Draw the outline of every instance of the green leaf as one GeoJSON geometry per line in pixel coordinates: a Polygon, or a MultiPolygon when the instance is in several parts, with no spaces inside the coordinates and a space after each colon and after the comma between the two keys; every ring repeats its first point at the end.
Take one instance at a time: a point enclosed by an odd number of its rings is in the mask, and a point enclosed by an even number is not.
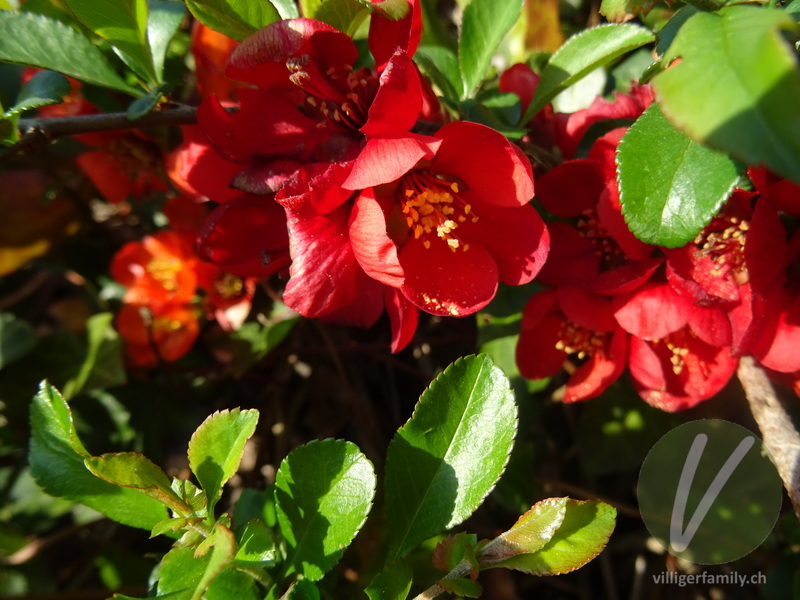
{"type": "Polygon", "coordinates": [[[269,1],[265,0],[256,2],[252,0],[186,0],[186,5],[197,20],[207,26],[236,40],[241,40],[267,25],[280,19],[281,17],[277,10],[269,1]]]}
{"type": "Polygon", "coordinates": [[[712,219],[735,186],[739,178],[738,168],[726,155],[701,145],[673,127],[654,102],[628,130],[620,143],[617,155],[618,173],[622,211],[630,231],[644,242],[667,247],[679,247],[691,241],[712,219]]]}
{"type": "Polygon", "coordinates": [[[568,573],[584,565],[597,556],[604,548],[615,526],[616,509],[600,501],[580,501],[567,499],[566,510],[562,523],[548,543],[534,553],[515,556],[497,563],[496,566],[514,569],[533,575],[552,575],[568,573]]]}
{"type": "Polygon", "coordinates": [[[552,539],[557,529],[561,526],[567,511],[568,498],[550,498],[536,503],[533,507],[520,517],[510,529],[480,548],[477,553],[480,566],[489,567],[505,559],[522,554],[530,554],[539,550],[552,539]]]}
{"type": "Polygon", "coordinates": [[[374,577],[365,590],[365,592],[370,600],[406,600],[411,589],[413,581],[413,573],[411,567],[404,562],[396,562],[389,566],[374,577]]]}
{"type": "Polygon", "coordinates": [[[687,5],[678,10],[669,20],[657,33],[656,55],[663,57],[680,29],[688,19],[700,10],[690,5],[687,5]]]}
{"type": "Polygon", "coordinates": [[[523,0],[473,0],[464,8],[458,56],[463,83],[461,99],[470,98],[486,75],[492,56],[505,35],[517,21],[522,11],[523,0]]]}
{"type": "Polygon", "coordinates": [[[64,389],[64,397],[71,398],[83,391],[106,388],[127,383],[127,377],[123,362],[122,349],[122,341],[119,335],[113,327],[113,313],[100,313],[89,318],[87,322],[88,346],[86,356],[77,375],[68,382],[64,389]]]}
{"type": "Polygon", "coordinates": [[[300,17],[300,13],[298,9],[297,2],[294,0],[270,0],[280,15],[280,19],[291,19],[300,17]]]}
{"type": "Polygon", "coordinates": [[[365,521],[371,507],[376,483],[373,467],[353,443],[328,439],[321,441],[313,441],[292,451],[282,462],[276,475],[275,492],[278,522],[287,545],[286,574],[298,573],[313,581],[318,580],[336,564],[365,521]]]}
{"type": "Polygon", "coordinates": [[[0,313],[0,368],[3,368],[12,362],[22,357],[32,350],[38,344],[38,338],[35,331],[32,326],[25,321],[19,320],[11,313],[0,313]]]}
{"type": "Polygon", "coordinates": [[[150,530],[158,523],[167,518],[167,511],[163,505],[135,490],[119,487],[96,477],[84,466],[84,461],[89,455],[77,436],[69,407],[61,395],[48,382],[43,382],[31,406],[31,424],[32,434],[29,457],[32,475],[40,486],[49,494],[84,504],[123,524],[150,530]]]}
{"type": "Polygon", "coordinates": [[[559,93],[594,70],[604,66],[620,56],[655,40],[654,34],[638,25],[624,24],[607,24],[585,30],[569,38],[552,56],[545,67],[531,102],[520,122],[526,123],[559,93]]]}
{"type": "Polygon", "coordinates": [[[56,71],[89,83],[125,92],[135,96],[141,95],[140,91],[130,86],[115,72],[102,53],[96,48],[92,42],[67,25],[35,14],[0,11],[0,60],[56,71]]]}
{"type": "Polygon", "coordinates": [[[234,565],[240,568],[255,568],[270,567],[274,565],[278,558],[276,544],[271,532],[264,522],[258,519],[252,519],[247,524],[240,537],[239,548],[234,558],[234,565]]]}
{"type": "Polygon", "coordinates": [[[441,46],[420,46],[414,56],[414,59],[422,71],[442,93],[445,97],[455,102],[461,97],[463,89],[463,83],[457,55],[451,49],[441,46]]]}
{"type": "Polygon", "coordinates": [[[615,22],[622,22],[631,20],[639,14],[644,12],[645,14],[657,4],[661,0],[602,0],[599,11],[601,15],[605,16],[608,21],[615,22]]]}
{"type": "Polygon", "coordinates": [[[149,18],[147,24],[147,38],[151,49],[153,63],[157,81],[162,81],[164,64],[169,44],[179,27],[186,14],[186,8],[183,2],[168,0],[149,0],[149,18]]]}
{"type": "Polygon", "coordinates": [[[148,496],[179,512],[186,513],[190,512],[188,506],[171,490],[169,478],[159,467],[142,455],[134,452],[104,454],[98,457],[88,457],[83,461],[87,468],[98,477],[115,485],[138,490],[148,496]]]}
{"type": "Polygon", "coordinates": [[[236,549],[236,544],[234,536],[231,530],[217,522],[213,534],[213,548],[207,565],[191,597],[191,600],[199,600],[204,597],[206,590],[208,590],[211,584],[228,566],[232,562],[236,549]]]}
{"type": "Polygon", "coordinates": [[[257,410],[241,410],[237,408],[214,413],[208,417],[193,434],[189,444],[188,455],[191,469],[208,497],[208,513],[213,515],[213,509],[220,497],[223,485],[236,473],[243,454],[245,443],[254,433],[259,415],[257,410]]]}
{"type": "Polygon", "coordinates": [[[800,81],[800,73],[794,51],[781,35],[781,28],[798,30],[794,20],[781,10],[750,6],[737,5],[726,7],[715,13],[699,12],[684,23],[664,57],[666,65],[680,56],[681,61],[655,77],[652,82],[661,101],[664,114],[680,129],[696,140],[726,152],[750,165],[762,164],[785,177],[800,182],[800,81]]]}
{"type": "Polygon", "coordinates": [[[210,554],[201,557],[195,558],[193,548],[187,547],[180,547],[171,549],[163,558],[158,571],[157,595],[160,597],[169,595],[171,600],[189,600],[203,575],[210,560],[210,554]]]}
{"type": "Polygon", "coordinates": [[[306,579],[301,579],[294,583],[285,596],[286,600],[320,600],[320,593],[315,584],[306,579]]]}
{"type": "Polygon", "coordinates": [[[505,467],[516,433],[517,410],[508,380],[487,354],[459,359],[445,370],[422,395],[411,418],[395,435],[388,448],[386,468],[386,502],[388,514],[392,515],[389,525],[389,561],[403,556],[423,540],[460,523],[474,512],[495,485],[505,467]]]}
{"type": "Polygon", "coordinates": [[[65,77],[52,71],[42,71],[34,75],[22,88],[15,104],[4,113],[3,118],[7,118],[31,109],[47,105],[63,103],[63,97],[71,91],[71,85],[65,77]]]}
{"type": "Polygon", "coordinates": [[[169,84],[160,84],[149,91],[148,93],[132,102],[128,107],[126,113],[129,120],[134,121],[143,117],[155,108],[168,89],[169,84]]]}
{"type": "Polygon", "coordinates": [[[118,50],[122,59],[135,71],[150,84],[158,83],[147,35],[148,8],[146,0],[65,0],[70,9],[83,24],[118,50]]]}
{"type": "Polygon", "coordinates": [[[323,0],[299,0],[299,5],[301,13],[304,18],[314,18],[314,15],[319,6],[322,4],[323,0]]]}
{"type": "Polygon", "coordinates": [[[358,0],[323,0],[316,10],[314,19],[324,22],[349,35],[353,36],[370,12],[368,8],[358,0]]]}
{"type": "Polygon", "coordinates": [[[263,600],[264,596],[263,592],[258,588],[253,577],[249,574],[229,568],[227,568],[218,575],[213,581],[203,596],[203,600],[263,600]]]}

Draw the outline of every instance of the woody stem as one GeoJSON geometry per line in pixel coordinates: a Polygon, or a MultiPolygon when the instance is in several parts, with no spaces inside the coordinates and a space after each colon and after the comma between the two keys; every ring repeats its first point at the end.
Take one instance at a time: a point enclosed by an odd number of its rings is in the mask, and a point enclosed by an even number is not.
{"type": "Polygon", "coordinates": [[[797,469],[800,459],[800,435],[795,428],[791,418],[764,370],[756,362],[751,356],[740,358],[738,377],[744,389],[753,416],[759,428],[765,445],[774,459],[777,469],[787,491],[796,515],[800,518],[800,473],[797,469]]]}

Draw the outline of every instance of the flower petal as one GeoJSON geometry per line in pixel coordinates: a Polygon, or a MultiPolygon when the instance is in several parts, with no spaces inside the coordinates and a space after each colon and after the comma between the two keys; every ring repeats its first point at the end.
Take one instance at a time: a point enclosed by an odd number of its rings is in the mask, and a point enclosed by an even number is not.
{"type": "Polygon", "coordinates": [[[306,116],[284,95],[253,89],[240,89],[239,94],[241,103],[238,111],[229,113],[214,95],[207,99],[197,109],[198,123],[216,149],[225,159],[236,162],[248,162],[253,155],[286,155],[285,157],[300,157],[309,155],[324,135],[316,126],[316,122],[306,116]]]}
{"type": "Polygon", "coordinates": [[[456,232],[459,237],[463,236],[463,242],[480,244],[493,256],[499,269],[500,281],[510,285],[519,285],[530,282],[541,270],[548,255],[550,244],[549,233],[537,211],[530,205],[511,207],[485,206],[475,213],[479,220],[474,223],[468,219],[463,223],[459,223],[456,232]]]}
{"type": "Polygon", "coordinates": [[[412,339],[417,328],[419,316],[419,309],[406,299],[406,297],[397,289],[384,286],[385,302],[386,308],[389,315],[392,329],[391,351],[395,353],[405,348],[412,339]]]}
{"type": "Polygon", "coordinates": [[[292,19],[275,22],[263,28],[245,39],[232,53],[226,72],[227,76],[233,79],[244,81],[265,89],[289,91],[297,87],[289,79],[290,73],[286,65],[288,59],[306,56],[306,60],[317,60],[323,63],[321,71],[325,71],[330,60],[343,64],[353,65],[358,55],[357,49],[350,38],[326,23],[311,19],[292,19]]]}
{"type": "Polygon", "coordinates": [[[373,138],[368,140],[358,157],[354,162],[350,173],[346,180],[342,183],[342,187],[349,190],[360,190],[396,181],[408,172],[422,159],[432,159],[441,141],[431,137],[414,134],[408,134],[402,137],[392,138],[373,138]]]}
{"type": "Polygon", "coordinates": [[[387,63],[398,48],[404,50],[409,56],[413,56],[419,44],[422,33],[422,9],[419,5],[419,0],[409,0],[409,13],[401,19],[397,20],[382,17],[380,13],[380,1],[370,0],[376,9],[371,18],[368,39],[370,50],[375,59],[376,67],[379,72],[384,69],[387,63]]]}
{"type": "Polygon", "coordinates": [[[228,184],[241,169],[242,165],[224,159],[211,146],[208,139],[198,126],[182,126],[183,141],[178,147],[166,156],[166,170],[173,184],[185,194],[199,200],[212,200],[222,204],[241,193],[231,188],[228,184]]]}
{"type": "Polygon", "coordinates": [[[534,184],[531,165],[526,156],[502,134],[486,126],[475,123],[460,121],[447,124],[435,134],[442,142],[430,167],[432,173],[459,177],[468,188],[463,192],[465,199],[475,198],[484,203],[500,206],[521,206],[529,202],[534,194],[534,184]]]}
{"type": "Polygon", "coordinates": [[[349,206],[341,206],[326,215],[313,217],[291,216],[288,222],[292,262],[289,281],[284,292],[284,302],[291,308],[304,316],[312,318],[328,315],[346,306],[360,291],[358,284],[364,274],[354,255],[349,239],[349,206]]]}
{"type": "Polygon", "coordinates": [[[369,109],[367,122],[359,131],[369,137],[389,137],[409,132],[416,122],[422,107],[422,91],[418,69],[405,51],[399,49],[394,54],[380,77],[379,89],[369,109]]]}
{"type": "Polygon", "coordinates": [[[691,302],[675,292],[668,284],[651,282],[634,291],[618,296],[614,299],[614,310],[615,318],[625,331],[646,340],[656,340],[682,328],[687,322],[688,314],[693,308],[691,302]]]}
{"type": "Polygon", "coordinates": [[[242,195],[219,207],[208,217],[201,231],[197,252],[202,259],[211,262],[240,277],[254,276],[259,277],[271,275],[286,267],[289,262],[289,243],[286,224],[286,212],[270,196],[242,195]]]}
{"type": "Polygon", "coordinates": [[[397,255],[397,247],[387,232],[387,223],[385,211],[391,209],[392,199],[382,202],[376,198],[373,191],[369,189],[362,193],[356,201],[351,215],[349,231],[353,251],[360,265],[370,277],[389,286],[397,288],[401,287],[404,281],[404,272],[397,255]]]}
{"type": "Polygon", "coordinates": [[[454,251],[445,243],[432,243],[426,250],[421,239],[411,238],[400,250],[399,259],[405,275],[402,291],[411,302],[428,313],[445,316],[464,316],[478,311],[491,301],[497,290],[499,273],[496,263],[489,253],[481,246],[476,244],[466,251],[460,249],[454,251]]]}

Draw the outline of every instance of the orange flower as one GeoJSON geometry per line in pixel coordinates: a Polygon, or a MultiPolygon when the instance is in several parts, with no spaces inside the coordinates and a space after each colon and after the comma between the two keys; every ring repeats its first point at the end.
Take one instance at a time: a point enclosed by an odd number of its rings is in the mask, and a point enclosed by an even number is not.
{"type": "Polygon", "coordinates": [[[190,350],[199,333],[199,324],[194,312],[190,307],[182,305],[157,305],[151,308],[129,304],[124,304],[117,316],[116,326],[125,343],[124,348],[127,360],[134,366],[153,366],[162,361],[171,362],[177,360],[190,350]]]}
{"type": "Polygon", "coordinates": [[[196,258],[192,250],[191,237],[171,231],[163,231],[138,241],[130,242],[119,250],[112,261],[110,272],[115,280],[129,288],[124,297],[124,303],[150,307],[154,310],[165,305],[186,304],[193,300],[197,285],[196,258]]]}

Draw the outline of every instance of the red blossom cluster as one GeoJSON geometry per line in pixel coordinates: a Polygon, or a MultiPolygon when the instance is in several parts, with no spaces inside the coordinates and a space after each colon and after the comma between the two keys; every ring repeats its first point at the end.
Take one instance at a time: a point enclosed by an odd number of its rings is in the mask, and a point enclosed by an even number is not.
{"type": "Polygon", "coordinates": [[[386,309],[392,322],[394,352],[406,346],[415,332],[420,310],[436,315],[462,316],[474,313],[492,301],[499,282],[515,285],[530,282],[544,264],[549,244],[547,230],[530,202],[534,194],[532,168],[525,154],[496,130],[473,122],[450,122],[412,60],[421,32],[421,13],[415,2],[410,2],[407,17],[394,21],[374,11],[368,40],[375,68],[353,68],[359,57],[352,38],[328,25],[308,18],[276,22],[243,41],[232,53],[226,69],[227,77],[251,85],[236,89],[238,103],[232,111],[226,97],[209,96],[198,109],[199,130],[187,128],[185,142],[171,158],[170,171],[184,190],[220,203],[204,225],[197,247],[200,257],[240,276],[288,275],[283,302],[302,315],[337,323],[370,327],[386,309]],[[417,122],[426,122],[427,133],[417,131],[417,122]]]}
{"type": "Polygon", "coordinates": [[[161,231],[124,245],[114,256],[110,269],[112,277],[127,288],[116,322],[116,327],[124,339],[126,356],[131,364],[137,366],[150,366],[162,361],[175,361],[189,351],[201,330],[198,318],[204,313],[208,319],[215,319],[224,329],[238,328],[247,316],[255,289],[255,279],[243,279],[230,274],[211,264],[198,260],[193,247],[197,232],[197,216],[204,217],[205,211],[198,215],[195,204],[179,195],[169,200],[164,211],[170,219],[172,229],[161,231]]]}
{"type": "MultiPolygon", "coordinates": [[[[750,354],[798,390],[800,331],[797,268],[799,232],[790,237],[780,215],[798,215],[800,188],[787,181],[773,178],[763,169],[748,170],[754,191],[735,189],[719,213],[691,243],[679,248],[662,248],[643,243],[629,232],[621,211],[615,161],[616,151],[626,128],[612,130],[593,142],[586,158],[567,160],[537,179],[537,201],[558,220],[548,222],[552,250],[537,280],[550,286],[532,297],[524,311],[516,358],[522,375],[534,379],[555,375],[566,363],[570,375],[563,398],[568,403],[598,396],[628,368],[640,396],[652,405],[670,412],[690,408],[720,392],[736,371],[739,357],[750,354]]],[[[570,115],[546,115],[533,126],[556,142],[566,156],[571,156],[587,129],[596,122],[623,117],[636,118],[653,99],[648,89],[642,85],[610,102],[599,100],[587,109],[570,115]]],[[[537,78],[527,68],[516,68],[502,81],[525,100],[537,78]]]]}
{"type": "MultiPolygon", "coordinates": [[[[689,408],[721,391],[736,371],[739,356],[750,355],[800,393],[800,322],[797,275],[800,232],[789,234],[786,215],[800,214],[800,188],[757,167],[748,171],[753,188],[734,190],[720,212],[692,242],[681,248],[652,247],[633,236],[622,217],[615,156],[625,128],[614,129],[596,139],[584,139],[594,126],[620,119],[635,120],[654,99],[649,86],[640,86],[567,115],[547,106],[531,122],[524,143],[551,150],[564,161],[534,178],[530,161],[517,144],[485,125],[452,119],[412,60],[422,32],[418,2],[409,0],[407,16],[395,21],[375,3],[369,30],[370,66],[355,68],[363,59],[351,37],[322,22],[304,18],[274,22],[239,44],[196,23],[192,36],[199,95],[198,125],[183,127],[183,142],[166,156],[164,172],[183,196],[172,196],[165,209],[172,228],[125,245],[113,259],[112,276],[128,288],[117,322],[133,365],[149,365],[182,357],[198,336],[201,312],[232,329],[247,316],[256,279],[278,274],[286,280],[283,301],[300,314],[333,323],[369,327],[386,311],[392,326],[391,351],[403,349],[414,336],[420,311],[445,317],[475,314],[494,298],[499,284],[520,285],[536,279],[546,286],[526,303],[517,353],[521,374],[534,379],[552,376],[566,366],[570,374],[563,399],[570,402],[596,397],[628,370],[643,400],[668,412],[689,408]],[[547,227],[530,200],[534,199],[549,215],[547,227]],[[585,157],[574,158],[580,146],[592,142],[585,157]]],[[[81,142],[98,148],[79,155],[78,164],[110,202],[168,190],[159,169],[162,155],[144,134],[130,132],[83,136],[81,142]]],[[[519,95],[524,110],[532,98],[539,78],[527,66],[517,65],[503,72],[498,89],[519,95]]],[[[96,109],[83,99],[76,81],[67,103],[43,110],[43,116],[93,113],[96,109]]]]}

